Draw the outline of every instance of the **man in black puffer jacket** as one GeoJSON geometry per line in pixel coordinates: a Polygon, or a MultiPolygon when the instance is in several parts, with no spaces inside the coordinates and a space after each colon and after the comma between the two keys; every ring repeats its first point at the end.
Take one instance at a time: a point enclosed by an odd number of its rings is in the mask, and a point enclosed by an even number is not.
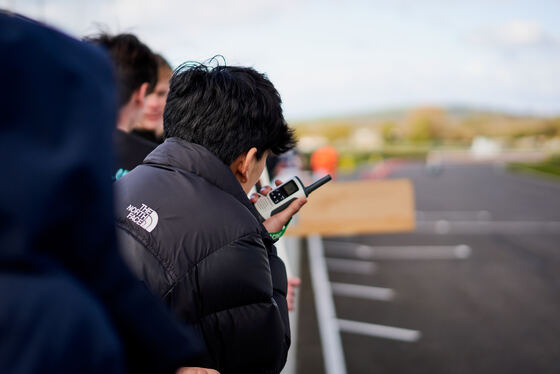
{"type": "Polygon", "coordinates": [[[292,130],[284,122],[279,94],[268,79],[251,68],[197,65],[180,67],[173,75],[164,115],[165,142],[150,154],[143,163],[116,183],[117,201],[116,209],[118,232],[123,254],[133,271],[185,321],[193,325],[206,343],[207,355],[196,365],[218,369],[222,373],[279,373],[285,363],[290,342],[286,294],[287,281],[284,265],[278,257],[269,232],[279,231],[307,200],[302,198],[295,201],[284,211],[263,222],[247,195],[262,173],[269,153],[282,153],[294,147],[295,143],[292,130]]]}

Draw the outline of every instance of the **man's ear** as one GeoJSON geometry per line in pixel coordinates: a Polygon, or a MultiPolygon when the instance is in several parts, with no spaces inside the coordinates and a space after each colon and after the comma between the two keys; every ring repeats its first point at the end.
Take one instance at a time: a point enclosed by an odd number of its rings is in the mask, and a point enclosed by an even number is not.
{"type": "Polygon", "coordinates": [[[256,160],[257,158],[257,149],[254,147],[247,152],[242,154],[231,163],[230,168],[238,180],[242,184],[247,183],[249,175],[250,169],[256,160]]]}
{"type": "Polygon", "coordinates": [[[133,100],[135,104],[139,107],[143,107],[147,91],[149,84],[146,82],[140,86],[140,88],[133,93],[133,100]]]}

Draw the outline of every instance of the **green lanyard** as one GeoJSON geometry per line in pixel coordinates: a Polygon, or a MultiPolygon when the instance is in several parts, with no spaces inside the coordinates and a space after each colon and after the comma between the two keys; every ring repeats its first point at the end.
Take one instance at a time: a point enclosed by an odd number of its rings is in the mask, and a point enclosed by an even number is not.
{"type": "Polygon", "coordinates": [[[277,240],[281,238],[285,232],[288,226],[292,219],[291,217],[289,220],[280,231],[277,232],[269,233],[270,235],[273,240],[277,240]]]}

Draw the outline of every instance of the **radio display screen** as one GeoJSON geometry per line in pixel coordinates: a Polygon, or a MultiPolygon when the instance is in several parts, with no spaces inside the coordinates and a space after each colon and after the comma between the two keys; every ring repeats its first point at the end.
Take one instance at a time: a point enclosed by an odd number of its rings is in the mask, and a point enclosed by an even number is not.
{"type": "Polygon", "coordinates": [[[299,189],[294,181],[290,181],[283,186],[282,187],[286,195],[288,195],[288,196],[294,193],[299,189]]]}

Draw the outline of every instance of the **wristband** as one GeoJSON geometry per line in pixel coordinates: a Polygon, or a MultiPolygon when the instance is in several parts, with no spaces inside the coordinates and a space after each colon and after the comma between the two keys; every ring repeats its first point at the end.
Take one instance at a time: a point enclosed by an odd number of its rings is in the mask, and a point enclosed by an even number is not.
{"type": "Polygon", "coordinates": [[[277,240],[281,238],[285,232],[288,226],[292,219],[291,217],[288,222],[283,226],[282,230],[281,230],[277,232],[269,233],[269,234],[273,240],[277,240]]]}

